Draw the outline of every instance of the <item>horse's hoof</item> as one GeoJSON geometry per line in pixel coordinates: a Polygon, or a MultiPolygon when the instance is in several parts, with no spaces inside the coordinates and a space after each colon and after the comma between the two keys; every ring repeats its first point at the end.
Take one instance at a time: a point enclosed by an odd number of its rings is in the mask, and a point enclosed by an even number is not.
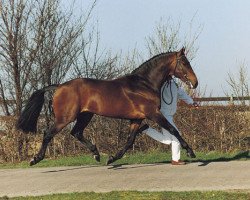
{"type": "Polygon", "coordinates": [[[196,158],[196,156],[193,151],[192,149],[191,149],[187,151],[187,156],[192,158],[196,158]]]}
{"type": "Polygon", "coordinates": [[[37,162],[36,163],[36,158],[35,157],[30,161],[29,165],[30,163],[30,166],[32,166],[36,164],[37,162]]]}
{"type": "Polygon", "coordinates": [[[98,162],[100,162],[100,155],[94,155],[94,159],[98,162]]]}
{"type": "Polygon", "coordinates": [[[113,156],[109,156],[109,158],[106,163],[108,165],[114,162],[114,157],[113,156]]]}

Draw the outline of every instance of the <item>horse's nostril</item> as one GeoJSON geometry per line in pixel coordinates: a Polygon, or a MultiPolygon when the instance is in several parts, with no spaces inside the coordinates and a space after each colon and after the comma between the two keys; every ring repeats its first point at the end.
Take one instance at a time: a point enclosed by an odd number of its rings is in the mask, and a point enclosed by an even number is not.
{"type": "Polygon", "coordinates": [[[194,86],[194,88],[197,88],[198,84],[198,81],[197,81],[194,86]]]}

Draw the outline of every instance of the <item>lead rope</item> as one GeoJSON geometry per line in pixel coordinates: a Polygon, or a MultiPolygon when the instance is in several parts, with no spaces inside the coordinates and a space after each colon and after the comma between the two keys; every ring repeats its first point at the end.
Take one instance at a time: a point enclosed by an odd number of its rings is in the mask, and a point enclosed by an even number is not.
{"type": "Polygon", "coordinates": [[[173,102],[173,96],[171,84],[171,81],[168,82],[168,81],[164,84],[161,95],[164,102],[165,103],[168,105],[171,105],[173,102]],[[166,86],[167,84],[170,88],[170,92],[171,98],[170,102],[167,102],[164,97],[164,94],[163,96],[166,86]]]}

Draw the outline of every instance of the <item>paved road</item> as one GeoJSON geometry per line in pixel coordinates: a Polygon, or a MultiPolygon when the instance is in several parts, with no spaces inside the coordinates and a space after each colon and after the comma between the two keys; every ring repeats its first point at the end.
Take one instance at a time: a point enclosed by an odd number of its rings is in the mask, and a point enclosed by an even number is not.
{"type": "Polygon", "coordinates": [[[250,161],[232,161],[228,162],[214,162],[205,164],[196,162],[188,164],[184,166],[173,166],[169,164],[153,164],[133,165],[111,166],[90,166],[68,167],[42,168],[14,169],[0,169],[0,197],[6,195],[10,197],[16,196],[39,195],[57,193],[80,192],[86,191],[103,192],[107,192],[117,190],[159,191],[176,191],[205,190],[225,190],[242,189],[250,191],[250,161]]]}

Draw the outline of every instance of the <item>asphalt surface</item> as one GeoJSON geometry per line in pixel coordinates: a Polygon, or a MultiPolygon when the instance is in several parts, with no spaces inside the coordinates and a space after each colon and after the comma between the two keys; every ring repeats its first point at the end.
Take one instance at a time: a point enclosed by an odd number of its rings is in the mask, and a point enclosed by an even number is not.
{"type": "Polygon", "coordinates": [[[151,191],[190,191],[197,190],[201,191],[214,190],[243,190],[250,191],[250,161],[229,161],[231,162],[192,163],[182,166],[173,166],[170,164],[162,164],[164,163],[154,164],[126,165],[108,166],[87,166],[65,167],[41,168],[15,169],[0,169],[0,196],[7,196],[11,197],[18,196],[33,196],[57,193],[84,192],[85,191],[104,192],[124,190],[151,191]]]}

